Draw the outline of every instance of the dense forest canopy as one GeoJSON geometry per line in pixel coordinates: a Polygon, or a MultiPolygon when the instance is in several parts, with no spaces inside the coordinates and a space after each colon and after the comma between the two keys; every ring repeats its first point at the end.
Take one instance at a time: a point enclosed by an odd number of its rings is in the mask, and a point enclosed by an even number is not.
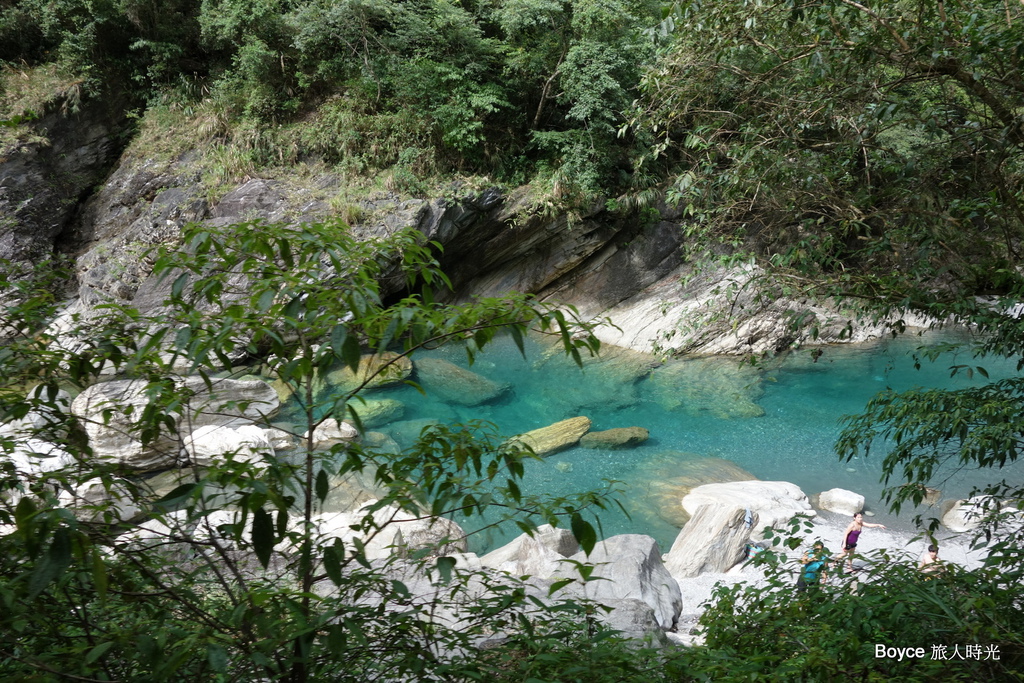
{"type": "MultiPolygon", "coordinates": [[[[857,2],[853,0],[697,0],[667,4],[622,0],[167,0],[0,0],[3,135],[19,135],[47,105],[106,100],[186,148],[231,149],[250,168],[284,168],[314,158],[353,178],[387,172],[394,192],[425,195],[440,176],[475,173],[489,182],[536,185],[562,210],[599,198],[628,210],[664,201],[684,208],[692,259],[759,261],[773,281],[765,292],[835,297],[873,317],[911,311],[970,325],[978,334],[970,350],[1024,361],[1024,320],[1007,313],[1024,298],[1021,268],[1024,189],[1024,5],[1010,0],[857,2]]],[[[265,468],[229,459],[173,491],[151,513],[159,521],[181,507],[198,526],[224,504],[204,490],[233,485],[240,517],[216,527],[220,536],[185,539],[190,561],[112,541],[117,511],[109,504],[78,520],[56,495],[97,479],[109,493],[123,472],[92,459],[83,421],[71,414],[63,386],[89,387],[110,365],[145,384],[149,404],[132,417],[135,433],[145,443],[173,433],[188,400],[170,377],[181,362],[206,379],[246,354],[263,354],[276,378],[304,396],[307,433],[347,406],[317,404],[315,386],[331,363],[357,369],[360,351],[415,347],[453,336],[483,347],[501,326],[520,336],[531,325],[555,334],[571,355],[598,346],[586,327],[522,298],[449,308],[436,307],[429,290],[445,280],[430,252],[408,233],[375,247],[354,243],[341,224],[189,231],[189,250],[164,252],[159,263],[173,284],[165,318],[144,318],[128,306],[107,310],[103,332],[67,347],[38,332],[58,310],[49,263],[3,275],[0,284],[20,290],[0,315],[11,341],[0,348],[0,415],[49,415],[32,433],[71,457],[73,465],[25,480],[6,462],[0,480],[0,633],[0,674],[13,678],[100,680],[590,680],[821,680],[832,675],[909,680],[1019,680],[1022,654],[1020,529],[1003,535],[1007,513],[986,523],[994,552],[983,571],[950,570],[932,582],[880,560],[876,576],[855,595],[836,589],[825,601],[796,596],[777,566],[767,589],[724,588],[703,620],[709,646],[663,657],[624,648],[596,625],[592,604],[574,603],[532,621],[521,615],[538,606],[520,589],[491,584],[460,630],[424,626],[439,603],[414,603],[405,585],[368,562],[362,544],[320,544],[310,522],[328,477],[372,467],[389,492],[386,502],[405,510],[480,510],[495,504],[568,525],[591,548],[596,537],[588,515],[608,501],[596,493],[548,502],[517,489],[524,456],[483,429],[437,428],[397,460],[371,449],[316,451],[308,435],[302,460],[265,468]],[[874,642],[929,646],[939,637],[946,643],[1000,643],[1005,659],[957,664],[927,659],[899,662],[870,656],[874,642]],[[385,304],[375,285],[386,252],[409,278],[408,299],[385,304]],[[473,639],[500,623],[514,634],[505,646],[477,658],[473,639]],[[234,272],[262,274],[248,299],[224,298],[234,272]],[[287,567],[272,582],[262,572],[282,558],[287,567]],[[381,602],[350,602],[347,594],[376,596],[381,602]]],[[[944,464],[998,468],[1017,460],[1024,440],[1023,380],[1013,379],[969,391],[884,393],[848,423],[837,450],[849,458],[888,440],[884,466],[894,507],[922,500],[930,475],[944,464]]],[[[483,578],[454,571],[454,560],[426,558],[447,584],[463,587],[483,578]]],[[[1024,500],[1022,486],[1008,481],[990,491],[1004,501],[1024,500]]],[[[21,447],[6,435],[0,445],[7,454],[21,447]]],[[[982,359],[960,369],[985,373],[982,359]]],[[[134,485],[118,495],[142,499],[134,485]]],[[[363,532],[381,531],[368,516],[363,532]]]]}
{"type": "Polygon", "coordinates": [[[5,2],[0,17],[0,57],[16,68],[54,62],[86,92],[129,97],[138,108],[163,103],[220,120],[215,136],[227,137],[241,123],[262,131],[303,123],[287,141],[265,133],[251,152],[264,163],[280,160],[279,146],[291,145],[287,159],[313,154],[357,172],[400,165],[418,174],[456,171],[489,173],[509,182],[524,182],[541,172],[567,192],[595,193],[600,187],[621,182],[617,175],[629,167],[627,149],[616,139],[623,113],[635,96],[641,67],[654,52],[641,30],[657,21],[658,6],[653,2],[622,0],[574,2],[518,0],[461,4],[442,0],[390,1],[178,1],[165,3],[69,0],[5,2]]]}

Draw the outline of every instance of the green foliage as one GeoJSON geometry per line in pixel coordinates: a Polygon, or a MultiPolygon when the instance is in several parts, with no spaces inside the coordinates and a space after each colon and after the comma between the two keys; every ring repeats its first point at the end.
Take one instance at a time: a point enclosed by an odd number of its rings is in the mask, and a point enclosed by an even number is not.
{"type": "MultiPolygon", "coordinates": [[[[831,3],[749,2],[678,2],[665,17],[662,60],[646,76],[634,123],[656,135],[646,164],[671,179],[667,197],[681,204],[690,221],[691,250],[722,266],[749,259],[766,268],[768,296],[832,298],[855,316],[891,322],[898,333],[908,313],[921,314],[941,324],[967,325],[973,334],[962,342],[969,355],[994,355],[1024,362],[1022,319],[1011,312],[1024,298],[1020,264],[1024,217],[1021,212],[1024,139],[1021,134],[1019,60],[1024,51],[1024,9],[995,0],[965,4],[909,0],[873,5],[844,0],[831,3]]],[[[872,401],[864,414],[849,420],[837,446],[842,457],[880,453],[889,501],[896,510],[922,501],[927,486],[936,486],[954,468],[991,467],[995,483],[987,491],[1010,502],[1022,499],[1021,485],[999,482],[999,469],[1017,462],[1023,425],[1018,414],[1020,381],[1012,380],[961,391],[886,392],[872,401]]],[[[1020,559],[1011,549],[1018,534],[995,521],[982,527],[1006,573],[1020,575],[1020,559]]],[[[986,375],[978,360],[952,370],[986,375]]]]}
{"type": "MultiPolygon", "coordinates": [[[[396,178],[406,172],[418,177],[445,171],[491,173],[519,182],[543,167],[570,195],[585,199],[623,181],[618,171],[628,167],[630,142],[617,139],[622,113],[634,96],[641,66],[652,55],[652,45],[641,33],[657,12],[648,0],[540,3],[517,0],[465,6],[439,0],[282,1],[180,0],[158,6],[135,0],[109,0],[105,2],[20,0],[0,21],[0,36],[11,34],[6,60],[57,60],[80,80],[87,94],[119,90],[123,83],[134,81],[133,97],[156,103],[171,101],[190,112],[215,105],[226,112],[230,128],[256,126],[259,138],[276,138],[257,164],[282,163],[282,147],[290,160],[312,154],[357,171],[397,167],[396,178]],[[404,149],[422,150],[418,169],[399,163],[396,157],[404,149]],[[281,124],[295,127],[295,135],[278,135],[281,124]]],[[[402,190],[416,191],[416,178],[397,178],[402,190]]]]}
{"type": "Polygon", "coordinates": [[[796,568],[771,549],[758,556],[768,579],[763,585],[738,584],[718,586],[700,621],[707,645],[694,651],[689,665],[712,681],[764,680],[821,681],[838,675],[858,680],[945,681],[1020,680],[1024,672],[1024,630],[1016,581],[993,569],[967,571],[955,565],[943,565],[940,572],[922,573],[909,558],[877,551],[868,555],[869,566],[855,577],[830,574],[826,583],[801,592],[792,583],[796,568]],[[922,648],[923,656],[905,657],[875,656],[879,643],[885,647],[922,648]]]}
{"type": "Polygon", "coordinates": [[[0,676],[9,679],[51,675],[112,680],[268,680],[480,679],[486,667],[471,656],[479,639],[495,630],[543,626],[550,619],[514,579],[463,570],[447,553],[460,539],[440,539],[432,551],[397,548],[389,560],[374,559],[368,550],[403,515],[408,518],[488,515],[491,525],[512,517],[520,528],[566,519],[590,548],[596,538],[590,516],[605,505],[605,495],[595,491],[553,500],[524,494],[517,483],[531,454],[495,434],[488,425],[440,426],[425,431],[405,453],[382,453],[355,445],[318,448],[310,435],[333,415],[346,415],[362,389],[395,360],[364,374],[362,384],[342,394],[320,390],[326,373],[344,366],[355,371],[365,353],[395,352],[395,358],[449,342],[461,343],[471,357],[503,330],[521,336],[531,329],[558,336],[572,356],[598,348],[588,326],[521,296],[450,307],[434,301],[430,291],[446,283],[429,246],[412,230],[374,243],[357,242],[342,223],[290,226],[250,223],[223,228],[194,226],[186,230],[184,249],[159,253],[154,268],[166,291],[164,306],[152,315],[112,304],[88,320],[65,320],[61,344],[44,325],[58,312],[46,271],[17,273],[3,281],[21,291],[4,305],[0,414],[6,420],[47,416],[29,424],[29,438],[7,430],[0,444],[0,605],[0,631],[17,635],[0,643],[0,676]],[[180,472],[179,485],[155,501],[146,482],[127,466],[97,458],[82,430],[124,422],[139,443],[179,453],[189,443],[189,418],[246,408],[245,402],[222,400],[197,408],[201,389],[186,391],[178,373],[185,372],[211,388],[243,363],[267,373],[296,397],[293,430],[301,444],[295,452],[251,459],[238,451],[180,472]],[[102,374],[135,380],[144,400],[134,408],[116,403],[94,415],[72,415],[61,389],[80,389],[99,381],[102,374]],[[328,535],[317,524],[336,481],[352,476],[370,477],[380,494],[376,501],[328,535]],[[100,487],[98,502],[66,508],[66,495],[87,483],[100,487]],[[147,531],[131,529],[119,505],[128,502],[142,507],[147,531]],[[386,304],[380,283],[389,282],[394,301],[386,304]],[[26,457],[49,464],[25,470],[26,457]],[[458,615],[451,624],[438,614],[458,615]]]}
{"type": "Polygon", "coordinates": [[[948,4],[907,0],[871,8],[855,1],[799,5],[786,2],[681,2],[673,6],[674,35],[658,65],[646,75],[634,123],[657,136],[647,163],[672,178],[667,194],[691,214],[695,233],[709,239],[743,243],[781,271],[837,283],[837,287],[817,286],[815,294],[843,293],[885,300],[894,306],[922,307],[935,298],[950,304],[962,291],[1004,294],[1017,280],[983,277],[1019,260],[1022,141],[1016,109],[1021,89],[1015,66],[1024,41],[1022,8],[997,1],[948,4]]]}

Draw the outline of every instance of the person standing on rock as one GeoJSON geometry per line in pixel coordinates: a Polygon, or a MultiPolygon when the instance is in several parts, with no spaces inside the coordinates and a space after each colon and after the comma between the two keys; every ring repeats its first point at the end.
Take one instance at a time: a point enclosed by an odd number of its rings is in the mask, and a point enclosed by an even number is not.
{"type": "Polygon", "coordinates": [[[838,559],[840,562],[843,557],[847,557],[848,567],[848,571],[854,571],[853,562],[853,558],[860,535],[864,527],[873,528],[886,528],[883,524],[868,523],[863,521],[863,512],[858,512],[854,514],[853,519],[846,529],[844,535],[844,545],[843,550],[838,559]]]}

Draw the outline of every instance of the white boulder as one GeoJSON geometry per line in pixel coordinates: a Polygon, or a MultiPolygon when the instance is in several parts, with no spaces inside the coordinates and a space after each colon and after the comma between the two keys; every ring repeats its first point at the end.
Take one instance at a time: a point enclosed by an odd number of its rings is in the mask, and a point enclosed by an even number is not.
{"type": "Polygon", "coordinates": [[[706,505],[698,508],[679,534],[665,558],[665,567],[675,579],[689,578],[711,572],[718,573],[725,572],[742,560],[745,554],[745,547],[759,527],[759,517],[757,513],[742,507],[728,507],[724,505],[706,505]]]}
{"type": "Polygon", "coordinates": [[[864,509],[865,500],[864,496],[851,491],[839,488],[834,488],[820,493],[818,499],[818,505],[820,509],[845,515],[852,516],[856,513],[864,509]]]}
{"type": "Polygon", "coordinates": [[[259,462],[265,457],[274,455],[274,450],[264,429],[253,425],[244,425],[236,428],[216,425],[205,425],[193,431],[185,440],[185,447],[193,464],[201,466],[217,465],[229,460],[237,462],[259,462]]]}
{"type": "MultiPolygon", "coordinates": [[[[326,448],[339,443],[351,442],[357,439],[359,435],[358,430],[353,426],[346,422],[340,422],[334,418],[328,418],[314,429],[312,438],[315,448],[326,448]]],[[[303,439],[309,439],[309,434],[307,431],[303,439]]]]}
{"type": "MultiPolygon", "coordinates": [[[[160,390],[143,380],[117,380],[93,385],[81,393],[72,403],[71,410],[82,422],[96,457],[115,461],[141,471],[163,469],[175,466],[179,461],[180,446],[176,434],[161,424],[161,433],[143,444],[140,432],[139,417],[154,398],[153,393],[160,390]]],[[[210,387],[202,377],[184,377],[176,381],[174,391],[188,399],[180,413],[169,415],[176,426],[179,422],[188,425],[191,431],[206,425],[241,426],[264,420],[277,411],[280,405],[275,391],[267,384],[259,380],[213,379],[210,387]]]]}
{"type": "MultiPolygon", "coordinates": [[[[678,584],[665,568],[657,542],[651,537],[634,534],[625,534],[611,537],[597,544],[589,557],[583,551],[568,558],[574,562],[591,564],[596,567],[589,581],[570,584],[554,597],[580,596],[597,601],[635,599],[643,601],[653,609],[658,624],[664,631],[674,628],[682,609],[681,591],[678,584]]],[[[580,578],[578,571],[572,563],[561,563],[551,578],[580,578]]]]}
{"type": "Polygon", "coordinates": [[[695,488],[681,500],[685,511],[692,516],[701,507],[707,505],[720,505],[730,509],[743,508],[759,515],[758,528],[753,530],[752,537],[755,541],[764,539],[763,531],[765,527],[781,529],[795,516],[799,514],[811,517],[817,516],[807,497],[798,486],[786,481],[746,481],[706,484],[695,488]]]}

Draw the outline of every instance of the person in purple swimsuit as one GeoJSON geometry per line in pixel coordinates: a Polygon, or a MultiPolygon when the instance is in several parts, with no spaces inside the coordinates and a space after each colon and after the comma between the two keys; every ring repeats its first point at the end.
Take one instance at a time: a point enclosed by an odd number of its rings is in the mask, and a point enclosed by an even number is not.
{"type": "Polygon", "coordinates": [[[851,522],[845,530],[843,547],[844,548],[837,559],[840,563],[843,557],[847,557],[848,567],[849,571],[853,572],[853,556],[861,533],[864,527],[873,528],[886,528],[884,525],[864,522],[862,512],[855,513],[851,522]]]}

